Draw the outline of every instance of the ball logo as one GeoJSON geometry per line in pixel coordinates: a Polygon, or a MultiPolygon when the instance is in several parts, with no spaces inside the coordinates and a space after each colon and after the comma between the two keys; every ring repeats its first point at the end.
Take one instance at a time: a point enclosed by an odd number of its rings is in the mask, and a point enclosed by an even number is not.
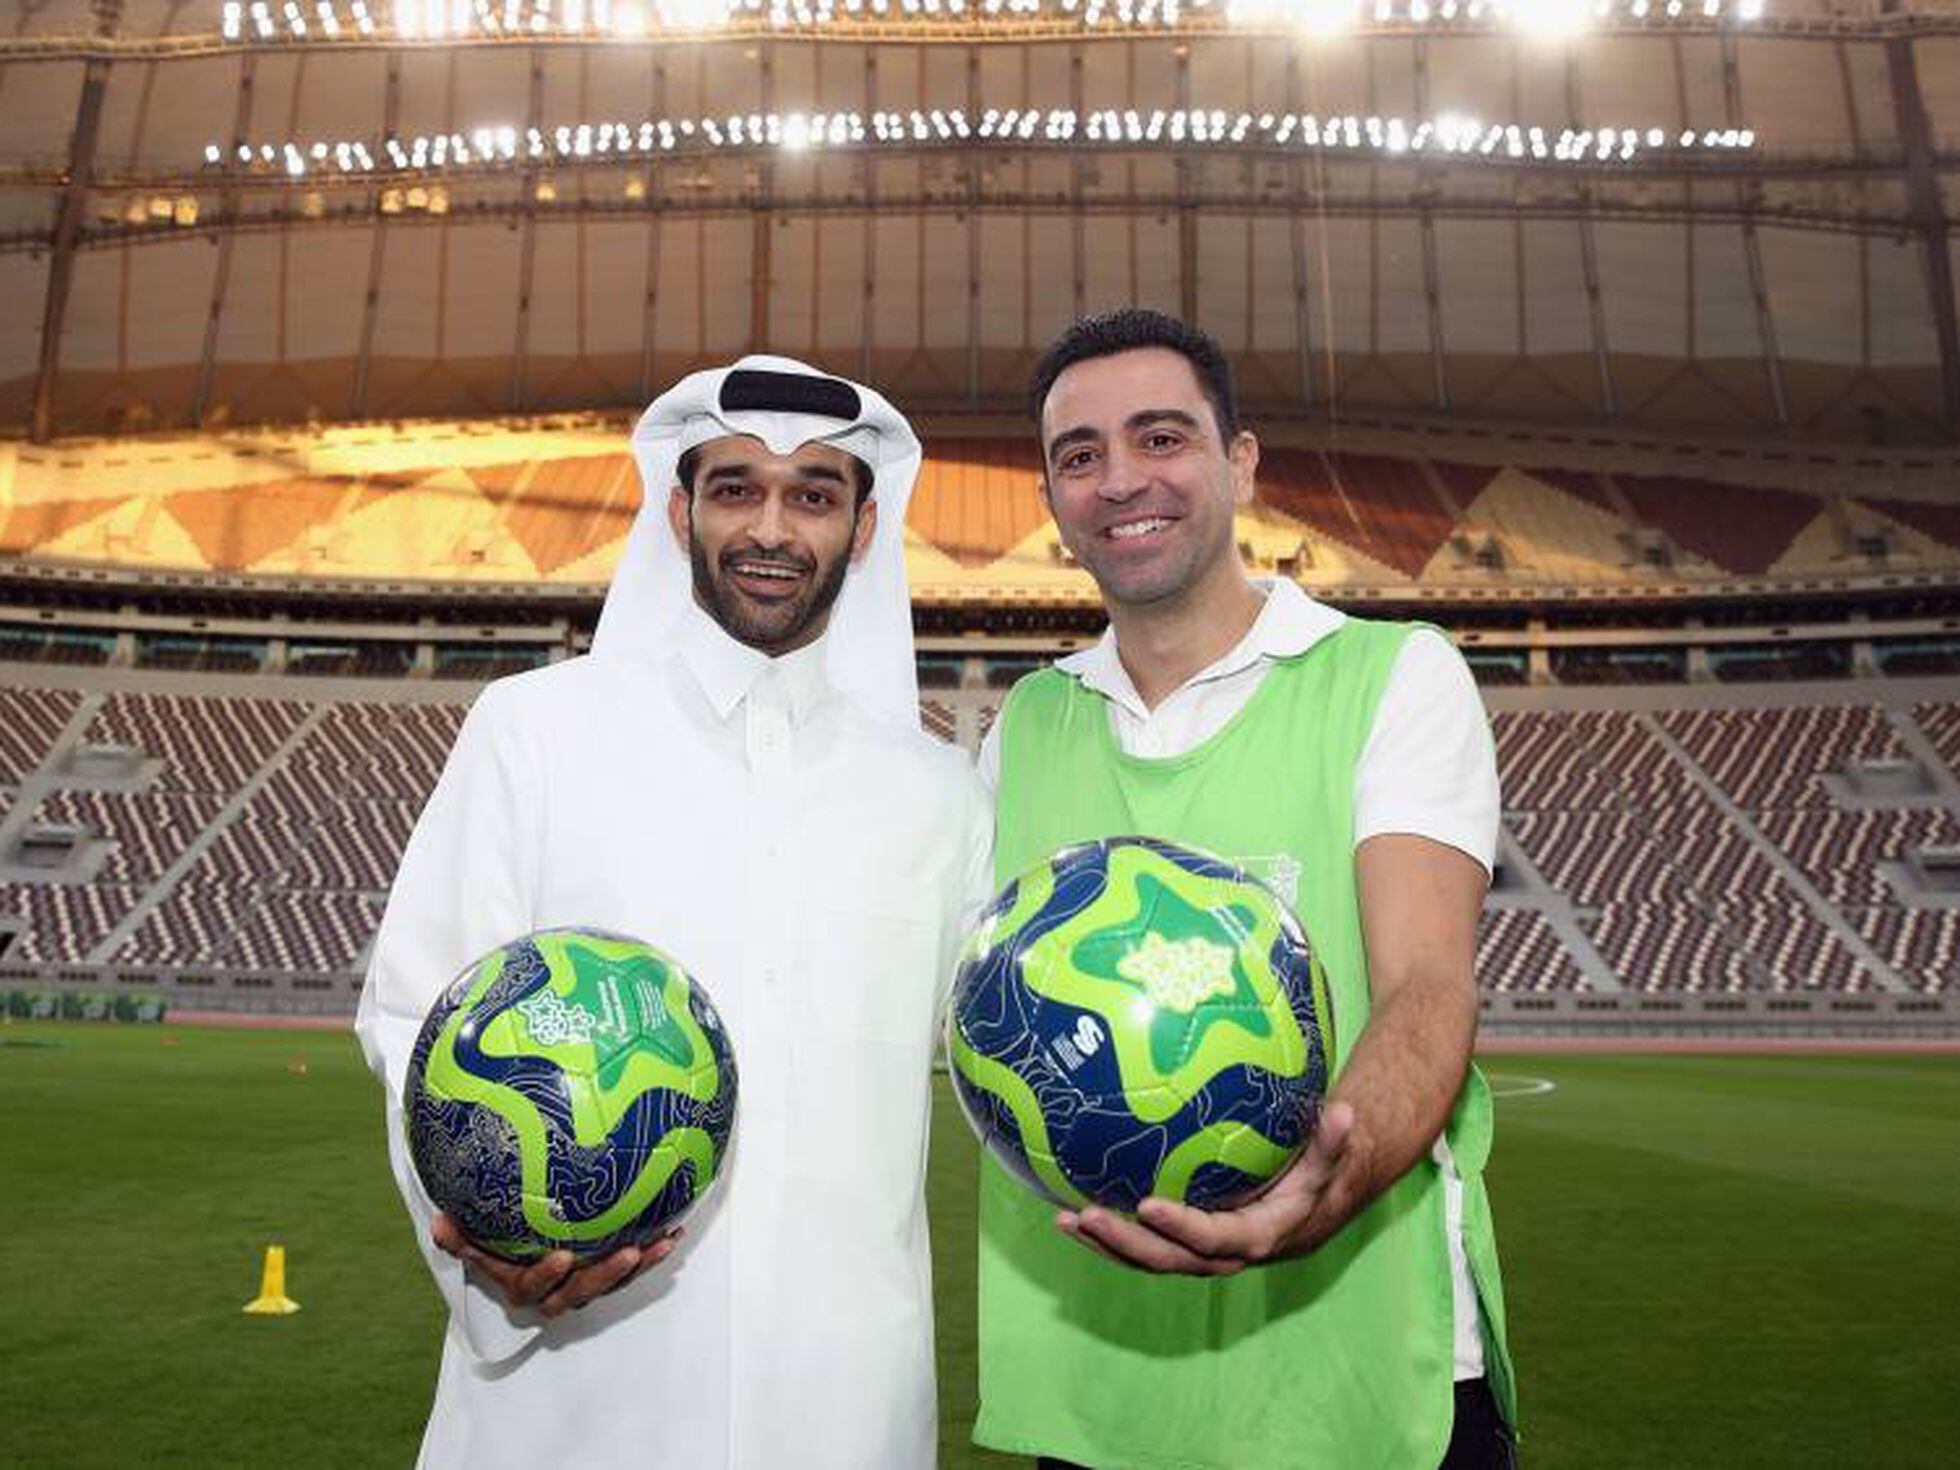
{"type": "Polygon", "coordinates": [[[582,1005],[567,1002],[551,989],[542,989],[514,1007],[518,1014],[522,1016],[531,1039],[539,1046],[589,1043],[599,1018],[582,1005]]]}
{"type": "Polygon", "coordinates": [[[1074,1031],[1074,1040],[1077,1050],[1085,1056],[1093,1055],[1101,1046],[1105,1038],[1105,1034],[1100,1024],[1092,1016],[1084,1015],[1078,1018],[1074,1031]]]}
{"type": "Polygon", "coordinates": [[[1233,950],[1195,935],[1171,941],[1153,930],[1116,964],[1117,973],[1141,986],[1152,1006],[1188,1013],[1213,996],[1229,996],[1234,993],[1233,950]]]}

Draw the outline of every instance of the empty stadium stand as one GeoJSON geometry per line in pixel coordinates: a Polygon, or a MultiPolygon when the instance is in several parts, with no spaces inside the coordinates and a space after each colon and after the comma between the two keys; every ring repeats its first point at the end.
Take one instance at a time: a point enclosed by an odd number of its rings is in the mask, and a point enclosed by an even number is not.
{"type": "MultiPolygon", "coordinates": [[[[1493,1023],[1585,1025],[1605,1015],[1662,1024],[1689,1005],[1702,1020],[1728,1006],[1762,1019],[1852,1009],[1855,1017],[1946,1015],[1960,999],[1960,896],[1923,883],[1924,853],[1960,849],[1960,688],[1931,700],[1886,687],[1876,703],[1839,691],[1790,690],[1769,704],[1723,687],[1600,694],[1501,689],[1489,695],[1506,804],[1505,866],[1482,928],[1478,965],[1493,1023]]],[[[357,997],[361,965],[416,812],[432,788],[474,686],[358,684],[340,680],[252,680],[248,696],[234,677],[175,673],[40,674],[43,685],[0,691],[0,776],[6,796],[0,841],[34,830],[75,831],[83,839],[68,870],[6,867],[0,887],[0,976],[163,987],[190,1008],[349,1010],[357,997]]],[[[940,738],[975,745],[997,712],[1005,682],[968,674],[930,690],[920,707],[925,727],[940,738]]],[[[1017,675],[1033,660],[1017,655],[999,666],[1017,675]]]]}

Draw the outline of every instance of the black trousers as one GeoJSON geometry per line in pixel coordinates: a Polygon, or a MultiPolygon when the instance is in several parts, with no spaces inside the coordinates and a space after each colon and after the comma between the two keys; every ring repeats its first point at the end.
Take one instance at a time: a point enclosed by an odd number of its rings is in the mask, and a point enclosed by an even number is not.
{"type": "MultiPolygon", "coordinates": [[[[1439,1470],[1516,1470],[1517,1462],[1514,1435],[1499,1410],[1486,1379],[1459,1381],[1455,1387],[1455,1411],[1451,1439],[1439,1470]]],[[[1089,1470],[1072,1462],[1044,1457],[1038,1460],[1038,1470],[1089,1470]]]]}

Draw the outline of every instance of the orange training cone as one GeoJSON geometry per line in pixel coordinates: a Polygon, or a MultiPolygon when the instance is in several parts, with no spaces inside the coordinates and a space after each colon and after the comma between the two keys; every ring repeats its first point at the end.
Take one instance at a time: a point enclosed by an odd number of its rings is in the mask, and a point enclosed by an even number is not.
{"type": "Polygon", "coordinates": [[[300,1310],[300,1305],[285,1295],[285,1254],[283,1246],[269,1245],[266,1249],[259,1295],[242,1309],[245,1313],[256,1315],[289,1315],[300,1310]]]}

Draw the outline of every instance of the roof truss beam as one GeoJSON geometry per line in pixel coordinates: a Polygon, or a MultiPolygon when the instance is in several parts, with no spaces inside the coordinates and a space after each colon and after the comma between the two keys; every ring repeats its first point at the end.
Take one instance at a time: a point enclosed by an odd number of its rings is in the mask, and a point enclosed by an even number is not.
{"type": "Polygon", "coordinates": [[[77,250],[82,238],[82,223],[89,193],[109,70],[108,61],[91,59],[85,68],[54,235],[42,321],[39,357],[32,408],[30,433],[33,440],[42,443],[51,437],[54,428],[56,386],[60,369],[60,351],[77,250]]]}

